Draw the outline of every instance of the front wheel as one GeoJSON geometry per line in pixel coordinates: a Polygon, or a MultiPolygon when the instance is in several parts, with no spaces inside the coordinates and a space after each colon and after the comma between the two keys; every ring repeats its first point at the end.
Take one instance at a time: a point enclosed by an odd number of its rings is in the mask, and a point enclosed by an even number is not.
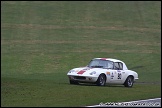
{"type": "Polygon", "coordinates": [[[99,76],[96,83],[97,83],[98,86],[104,86],[106,82],[106,78],[104,74],[103,74],[99,75],[99,76]]]}
{"type": "Polygon", "coordinates": [[[133,85],[133,81],[134,83],[133,78],[134,77],[128,76],[124,84],[125,87],[132,87],[133,85]]]}

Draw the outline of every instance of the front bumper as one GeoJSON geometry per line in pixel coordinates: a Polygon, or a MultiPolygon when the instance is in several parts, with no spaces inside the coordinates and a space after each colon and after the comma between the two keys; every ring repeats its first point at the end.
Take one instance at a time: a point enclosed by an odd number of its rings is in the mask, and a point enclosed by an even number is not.
{"type": "Polygon", "coordinates": [[[135,78],[134,81],[135,82],[140,78],[135,78]]]}
{"type": "Polygon", "coordinates": [[[78,76],[68,75],[69,80],[71,80],[81,82],[93,83],[97,81],[98,77],[84,76],[78,76]]]}

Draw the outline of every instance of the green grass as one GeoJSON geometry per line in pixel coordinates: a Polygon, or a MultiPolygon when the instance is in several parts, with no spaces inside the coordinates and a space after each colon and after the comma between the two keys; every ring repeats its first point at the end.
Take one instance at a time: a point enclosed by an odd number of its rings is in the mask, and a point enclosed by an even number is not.
{"type": "Polygon", "coordinates": [[[2,80],[4,81],[2,85],[3,86],[2,91],[2,103],[6,106],[36,106],[34,107],[41,106],[50,106],[48,107],[57,106],[55,107],[60,106],[58,107],[65,106],[83,106],[95,104],[110,102],[120,102],[132,100],[145,99],[144,97],[152,98],[157,97],[159,97],[159,94],[161,90],[160,86],[155,84],[156,85],[150,85],[153,87],[149,87],[151,86],[147,84],[135,84],[133,88],[127,88],[123,86],[116,86],[110,85],[112,86],[101,87],[90,85],[71,85],[67,82],[55,82],[51,80],[39,80],[33,79],[30,80],[24,79],[4,78],[2,80]],[[147,95],[150,94],[149,96],[147,95]],[[128,97],[130,98],[125,98],[128,97]]]}
{"type": "Polygon", "coordinates": [[[100,1],[69,1],[71,2],[63,1],[60,2],[56,1],[42,1],[38,2],[34,1],[3,1],[1,4],[1,106],[59,106],[82,106],[98,104],[102,102],[119,102],[161,97],[161,26],[160,24],[161,18],[160,14],[161,10],[160,2],[156,1],[145,1],[147,2],[137,1],[132,2],[130,1],[122,2],[104,1],[98,2],[100,1]],[[126,63],[129,69],[136,71],[139,75],[139,79],[137,83],[134,84],[133,88],[126,88],[123,86],[111,86],[101,87],[90,85],[70,85],[66,73],[73,68],[87,65],[89,61],[96,57],[107,57],[120,59],[126,63]],[[141,82],[145,84],[140,84],[141,82]]]}

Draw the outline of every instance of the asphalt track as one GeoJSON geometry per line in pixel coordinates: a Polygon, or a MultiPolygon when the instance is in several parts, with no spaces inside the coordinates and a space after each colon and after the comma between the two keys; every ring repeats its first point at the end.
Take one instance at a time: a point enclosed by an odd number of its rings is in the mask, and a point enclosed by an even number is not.
{"type": "Polygon", "coordinates": [[[161,107],[161,98],[154,98],[154,99],[140,100],[136,101],[122,102],[114,103],[116,102],[112,103],[114,102],[108,103],[110,102],[104,103],[101,102],[99,105],[85,106],[88,107],[161,107]]]}

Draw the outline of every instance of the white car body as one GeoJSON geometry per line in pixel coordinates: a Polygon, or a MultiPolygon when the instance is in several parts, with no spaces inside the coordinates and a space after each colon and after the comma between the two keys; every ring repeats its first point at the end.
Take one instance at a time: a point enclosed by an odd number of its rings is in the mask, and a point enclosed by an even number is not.
{"type": "Polygon", "coordinates": [[[128,69],[126,65],[123,61],[115,59],[109,58],[96,58],[92,59],[89,65],[85,67],[75,68],[71,70],[67,73],[68,79],[69,77],[70,84],[77,84],[81,82],[82,83],[95,83],[100,86],[104,86],[106,84],[121,84],[126,86],[127,87],[132,87],[134,82],[137,80],[138,80],[138,75],[135,71],[129,70],[128,69]]]}

